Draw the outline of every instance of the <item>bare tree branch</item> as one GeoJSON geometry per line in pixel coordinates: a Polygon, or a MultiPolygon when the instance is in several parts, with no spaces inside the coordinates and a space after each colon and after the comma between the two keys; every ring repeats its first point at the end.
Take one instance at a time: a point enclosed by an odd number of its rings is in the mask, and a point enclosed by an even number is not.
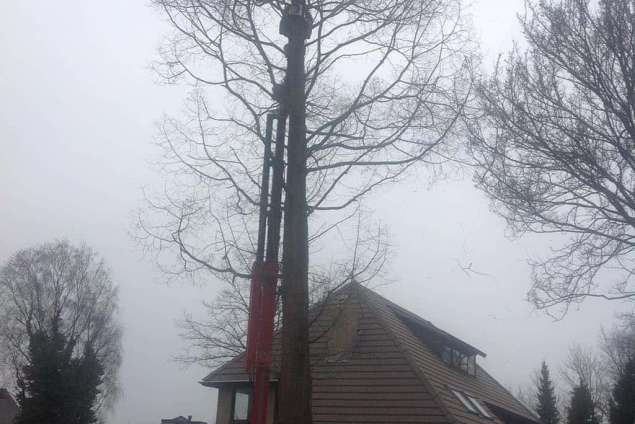
{"type": "Polygon", "coordinates": [[[591,297],[614,300],[635,298],[633,282],[635,238],[635,125],[635,97],[633,93],[633,68],[635,49],[633,3],[629,0],[603,0],[596,6],[587,0],[529,1],[527,5],[529,13],[521,21],[529,49],[524,53],[515,48],[504,61],[498,64],[493,76],[479,84],[477,92],[484,115],[470,124],[471,146],[477,167],[476,182],[492,199],[494,207],[519,235],[528,232],[567,235],[569,240],[562,246],[555,247],[550,257],[534,259],[529,298],[537,308],[546,310],[557,317],[564,316],[570,305],[591,297]]]}

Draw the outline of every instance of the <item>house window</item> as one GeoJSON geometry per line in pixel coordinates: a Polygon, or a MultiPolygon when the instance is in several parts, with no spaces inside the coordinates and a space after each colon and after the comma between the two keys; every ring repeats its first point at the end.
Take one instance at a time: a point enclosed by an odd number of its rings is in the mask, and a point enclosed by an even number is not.
{"type": "Polygon", "coordinates": [[[452,390],[452,392],[459,400],[468,411],[475,414],[479,414],[478,410],[477,409],[468,398],[467,395],[465,395],[461,392],[454,390],[452,390]]]}
{"type": "Polygon", "coordinates": [[[482,404],[479,400],[473,398],[468,396],[468,398],[474,405],[478,410],[480,414],[481,415],[487,418],[491,419],[493,418],[492,416],[482,404]]]}
{"type": "Polygon", "coordinates": [[[463,405],[468,411],[474,414],[479,415],[485,418],[492,419],[493,417],[480,401],[471,396],[459,391],[455,390],[450,390],[455,396],[463,405]]]}
{"type": "Polygon", "coordinates": [[[232,424],[248,424],[249,420],[250,405],[251,395],[251,388],[247,387],[238,387],[234,390],[233,401],[232,424]]]}
{"type": "Polygon", "coordinates": [[[460,370],[470,375],[475,376],[476,374],[476,359],[475,355],[469,355],[462,352],[454,348],[448,346],[444,346],[441,352],[441,357],[443,361],[447,364],[452,367],[460,370]]]}

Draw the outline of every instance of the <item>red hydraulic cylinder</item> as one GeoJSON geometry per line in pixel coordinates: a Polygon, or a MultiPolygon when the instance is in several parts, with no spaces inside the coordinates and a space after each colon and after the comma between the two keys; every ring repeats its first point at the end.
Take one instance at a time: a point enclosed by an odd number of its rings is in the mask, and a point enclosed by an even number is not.
{"type": "Polygon", "coordinates": [[[251,285],[250,312],[248,327],[247,356],[246,367],[253,385],[253,400],[250,416],[250,424],[266,424],[267,417],[271,367],[272,363],[272,346],[276,305],[276,289],[278,270],[278,263],[255,264],[251,285]]]}

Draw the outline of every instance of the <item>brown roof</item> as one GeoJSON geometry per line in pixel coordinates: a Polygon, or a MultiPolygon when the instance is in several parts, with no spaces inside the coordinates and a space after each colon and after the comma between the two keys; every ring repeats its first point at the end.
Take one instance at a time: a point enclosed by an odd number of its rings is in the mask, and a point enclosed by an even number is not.
{"type": "MultiPolygon", "coordinates": [[[[391,423],[408,422],[486,424],[502,424],[498,417],[490,419],[468,412],[450,390],[458,390],[483,402],[499,417],[502,413],[519,422],[538,422],[537,418],[484,370],[477,366],[476,375],[471,376],[447,366],[411,329],[412,325],[425,327],[428,333],[441,337],[452,345],[472,354],[484,355],[481,351],[436,327],[431,323],[400,307],[374,292],[358,284],[350,284],[332,295],[323,303],[311,309],[316,317],[310,329],[313,388],[313,419],[314,423],[391,423]],[[335,358],[329,354],[328,336],[344,307],[355,311],[358,317],[356,339],[350,355],[335,358]]],[[[239,355],[204,378],[201,384],[212,387],[218,387],[231,382],[247,382],[248,377],[244,370],[244,355],[239,355]]],[[[280,354],[279,338],[274,340],[274,368],[271,379],[277,380],[280,354]]]]}

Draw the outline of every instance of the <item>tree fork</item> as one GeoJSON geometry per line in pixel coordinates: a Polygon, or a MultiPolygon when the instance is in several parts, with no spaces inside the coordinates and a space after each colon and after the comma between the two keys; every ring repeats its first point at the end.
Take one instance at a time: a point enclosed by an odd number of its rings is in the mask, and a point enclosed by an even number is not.
{"type": "Polygon", "coordinates": [[[289,131],[287,153],[287,170],[285,192],[282,279],[282,349],[280,387],[279,394],[280,422],[284,424],[308,424],[312,423],[311,408],[311,379],[309,349],[308,292],[308,233],[306,187],[306,136],[305,107],[306,103],[304,62],[305,58],[305,42],[310,30],[310,19],[303,0],[296,0],[286,9],[280,25],[280,32],[288,37],[287,54],[286,91],[286,103],[289,120],[289,131]]]}

